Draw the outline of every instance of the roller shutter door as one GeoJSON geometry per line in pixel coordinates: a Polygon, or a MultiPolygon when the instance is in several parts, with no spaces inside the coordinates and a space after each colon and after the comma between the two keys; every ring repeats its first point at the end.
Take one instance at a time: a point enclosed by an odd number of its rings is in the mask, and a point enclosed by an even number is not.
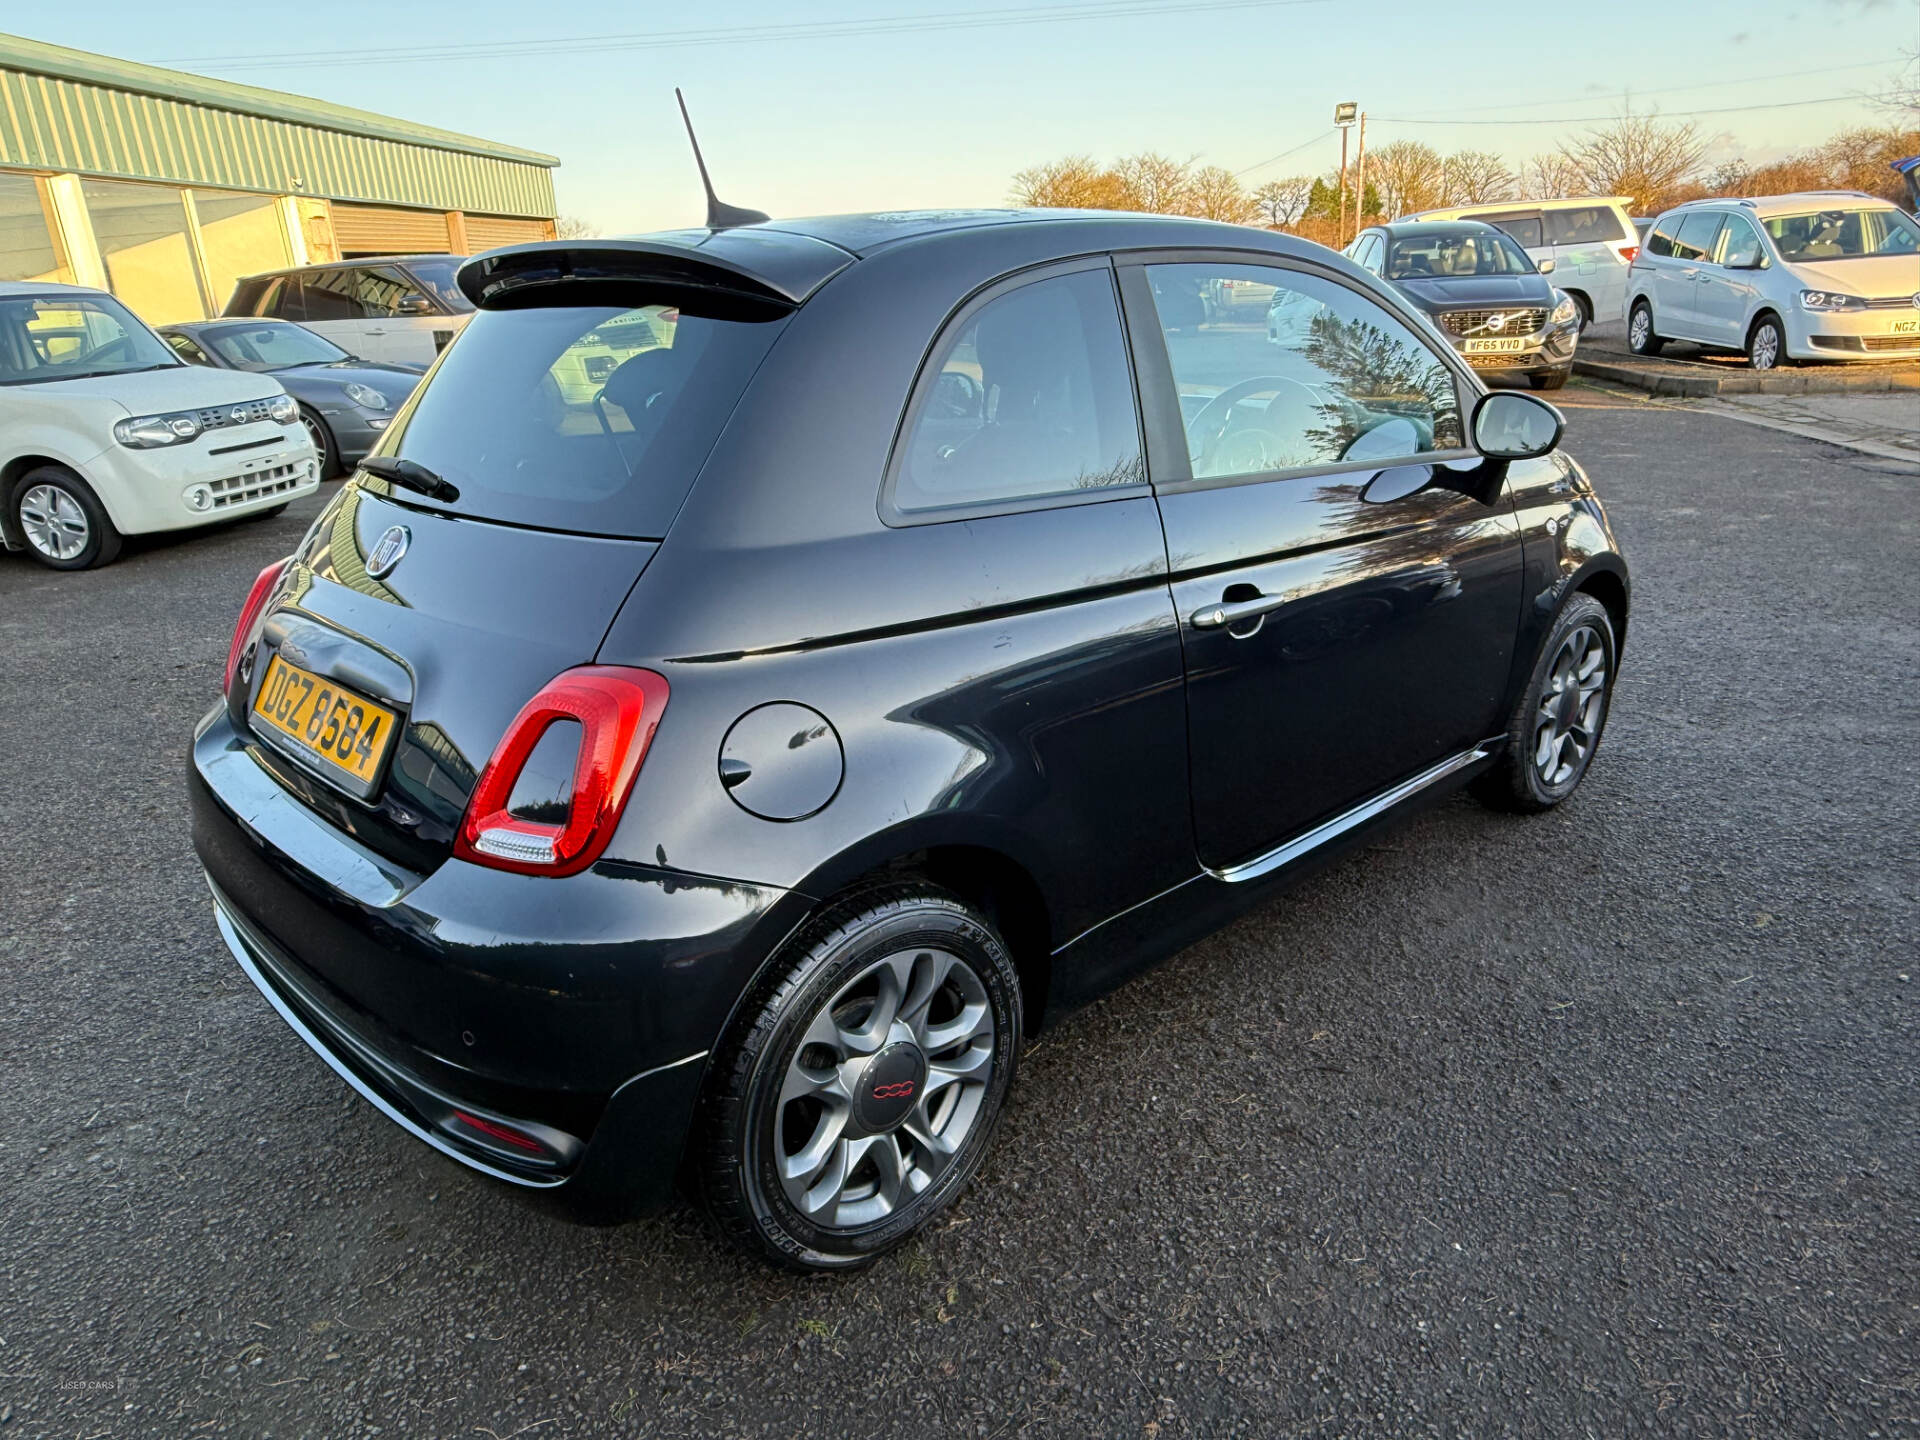
{"type": "Polygon", "coordinates": [[[445,252],[450,248],[445,212],[336,202],[332,204],[334,236],[343,258],[361,255],[445,252]]]}
{"type": "Polygon", "coordinates": [[[512,218],[466,214],[464,222],[470,253],[476,253],[497,247],[553,238],[550,225],[546,220],[512,218]]]}

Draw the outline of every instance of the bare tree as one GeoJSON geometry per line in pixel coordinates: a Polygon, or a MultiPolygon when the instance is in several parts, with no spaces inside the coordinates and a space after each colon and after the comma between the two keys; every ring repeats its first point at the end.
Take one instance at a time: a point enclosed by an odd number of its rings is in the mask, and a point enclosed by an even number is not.
{"type": "Polygon", "coordinates": [[[1260,205],[1247,194],[1234,174],[1221,166],[1204,166],[1189,175],[1180,214],[1237,224],[1249,224],[1260,215],[1260,205]]]}
{"type": "Polygon", "coordinates": [[[1253,193],[1253,200],[1271,226],[1284,226],[1295,223],[1304,211],[1314,182],[1310,176],[1291,176],[1266,182],[1253,193]]]}
{"type": "Polygon", "coordinates": [[[1075,155],[1020,171],[1013,177],[1010,198],[1016,205],[1034,207],[1086,208],[1114,208],[1117,187],[1112,176],[1088,156],[1075,155]]]}
{"type": "Polygon", "coordinates": [[[1556,152],[1536,156],[1525,164],[1522,185],[1528,196],[1541,199],[1573,197],[1581,194],[1585,188],[1579,165],[1566,155],[1556,152]]]}
{"type": "Polygon", "coordinates": [[[1591,193],[1627,195],[1643,211],[1649,213],[1660,208],[1694,176],[1704,157],[1708,143],[1694,124],[1663,122],[1656,117],[1629,115],[1561,146],[1561,154],[1578,167],[1584,188],[1591,193]]]}
{"type": "Polygon", "coordinates": [[[1448,156],[1443,164],[1443,185],[1449,203],[1480,203],[1510,199],[1513,195],[1516,178],[1500,156],[1491,152],[1464,150],[1448,156]]]}
{"type": "Polygon", "coordinates": [[[1181,162],[1155,152],[1144,152],[1138,155],[1121,158],[1112,168],[1112,173],[1119,178],[1131,201],[1125,208],[1164,214],[1184,213],[1192,177],[1193,160],[1181,162]]]}
{"type": "Polygon", "coordinates": [[[1438,206],[1444,202],[1442,183],[1442,157],[1433,147],[1417,141],[1402,139],[1381,146],[1368,153],[1368,180],[1378,187],[1384,212],[1390,216],[1399,216],[1438,206]]]}
{"type": "Polygon", "coordinates": [[[594,238],[601,234],[600,227],[585,219],[577,216],[559,216],[555,222],[555,234],[558,239],[594,238]]]}

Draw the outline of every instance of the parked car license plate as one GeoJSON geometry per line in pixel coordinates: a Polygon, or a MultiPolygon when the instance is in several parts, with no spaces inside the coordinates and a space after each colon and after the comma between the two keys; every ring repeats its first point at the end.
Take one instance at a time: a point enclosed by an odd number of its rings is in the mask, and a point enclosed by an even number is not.
{"type": "Polygon", "coordinates": [[[1920,333],[1920,317],[1896,319],[1891,322],[1890,331],[1894,334],[1905,334],[1920,333]]]}
{"type": "Polygon", "coordinates": [[[256,718],[295,743],[299,753],[328,763],[364,784],[371,784],[390,746],[397,723],[396,713],[345,688],[310,673],[275,654],[252,707],[256,718]]]}
{"type": "Polygon", "coordinates": [[[1501,339],[1470,339],[1465,342],[1465,350],[1467,354],[1490,353],[1516,353],[1526,349],[1526,341],[1522,338],[1505,338],[1501,339]]]}

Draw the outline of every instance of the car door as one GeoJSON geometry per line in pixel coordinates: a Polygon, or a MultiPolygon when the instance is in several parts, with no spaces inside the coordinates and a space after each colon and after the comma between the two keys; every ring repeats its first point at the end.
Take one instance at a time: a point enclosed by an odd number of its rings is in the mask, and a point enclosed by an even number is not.
{"type": "Polygon", "coordinates": [[[1491,506],[1444,488],[1409,489],[1447,467],[1477,464],[1465,443],[1461,396],[1478,390],[1437,347],[1365,289],[1305,265],[1181,255],[1123,264],[1121,274],[1186,665],[1193,823],[1200,860],[1217,871],[1248,864],[1361,802],[1470,748],[1499,729],[1520,601],[1521,553],[1516,521],[1504,497],[1491,506]],[[1179,324],[1191,296],[1224,277],[1253,278],[1311,301],[1314,323],[1273,340],[1252,326],[1179,324]]]}
{"type": "Polygon", "coordinates": [[[282,304],[281,317],[300,322],[357,357],[383,361],[384,329],[370,323],[357,292],[354,266],[308,271],[294,278],[300,287],[297,303],[291,295],[282,304]]]}
{"type": "Polygon", "coordinates": [[[1615,209],[1610,205],[1568,207],[1544,211],[1543,219],[1555,266],[1552,282],[1560,288],[1584,293],[1595,316],[1611,317],[1619,314],[1624,302],[1626,265],[1616,245],[1632,238],[1615,209]]]}
{"type": "Polygon", "coordinates": [[[424,366],[431,364],[438,350],[435,342],[436,308],[407,273],[394,266],[366,266],[355,271],[354,290],[367,317],[368,334],[377,336],[379,358],[391,362],[424,366]]]}
{"type": "Polygon", "coordinates": [[[1696,300],[1701,336],[1718,345],[1744,347],[1748,323],[1759,297],[1755,281],[1764,253],[1758,232],[1747,218],[1728,212],[1713,249],[1704,257],[1696,281],[1696,300]]]}
{"type": "Polygon", "coordinates": [[[1697,340],[1709,340],[1700,312],[1699,292],[1702,272],[1722,224],[1721,212],[1705,210],[1686,211],[1672,237],[1672,252],[1657,274],[1655,284],[1656,327],[1661,335],[1697,340]]]}

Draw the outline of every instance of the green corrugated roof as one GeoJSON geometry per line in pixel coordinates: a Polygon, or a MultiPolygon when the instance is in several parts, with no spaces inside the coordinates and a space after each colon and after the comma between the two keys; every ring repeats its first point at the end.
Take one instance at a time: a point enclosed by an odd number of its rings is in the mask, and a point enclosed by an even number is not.
{"type": "Polygon", "coordinates": [[[340,132],[552,168],[560,163],[557,157],[304,97],[131,62],[0,33],[0,67],[30,73],[340,132]]]}

